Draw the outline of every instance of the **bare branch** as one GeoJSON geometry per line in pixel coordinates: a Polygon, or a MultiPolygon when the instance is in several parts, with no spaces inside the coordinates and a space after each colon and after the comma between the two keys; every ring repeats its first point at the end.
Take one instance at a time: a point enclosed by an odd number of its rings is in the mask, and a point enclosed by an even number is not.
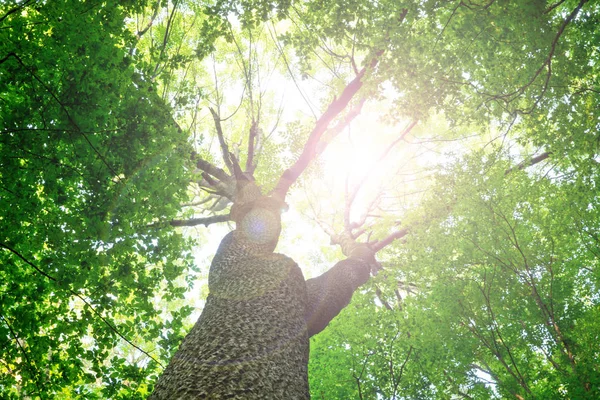
{"type": "MultiPolygon", "coordinates": [[[[315,126],[309,137],[301,155],[295,163],[282,174],[273,192],[274,196],[284,200],[287,193],[290,187],[298,178],[315,156],[317,146],[323,133],[326,131],[331,121],[337,116],[346,108],[350,101],[363,85],[362,79],[366,72],[368,67],[364,67],[359,73],[345,88],[339,98],[334,99],[320,118],[316,121],[315,126]]],[[[374,68],[378,61],[377,57],[383,53],[380,51],[369,65],[368,68],[374,68]]]]}
{"type": "Polygon", "coordinates": [[[254,162],[255,146],[257,144],[258,130],[258,121],[253,119],[249,133],[248,142],[248,150],[245,171],[250,174],[254,173],[255,166],[254,162]]]}
{"type": "MultiPolygon", "coordinates": [[[[403,238],[408,235],[409,231],[409,227],[405,227],[394,232],[389,235],[383,239],[375,241],[368,243],[369,247],[376,253],[378,252],[392,243],[396,240],[403,238]]],[[[542,154],[533,158],[529,161],[520,163],[517,167],[510,169],[506,171],[507,174],[517,169],[522,169],[540,162],[549,157],[551,154],[550,152],[546,152],[542,154]]],[[[334,244],[339,244],[338,242],[333,240],[334,235],[331,235],[332,232],[330,230],[325,232],[331,236],[334,244]]],[[[362,225],[350,225],[350,229],[355,229],[362,225]]],[[[353,235],[354,239],[358,237],[358,235],[353,235]]],[[[361,234],[365,232],[360,232],[361,234]]]]}
{"type": "Polygon", "coordinates": [[[234,179],[230,184],[224,184],[220,182],[215,182],[215,184],[208,184],[208,180],[207,182],[206,179],[198,183],[200,189],[205,192],[212,196],[216,196],[228,199],[229,201],[233,201],[235,194],[235,183],[234,179]]]}
{"type": "MultiPolygon", "coordinates": [[[[322,221],[318,218],[314,217],[310,217],[313,221],[317,223],[324,232],[329,236],[331,240],[331,245],[336,244],[333,239],[334,235],[335,237],[335,232],[332,227],[329,226],[322,221]]],[[[316,213],[312,204],[312,203],[308,202],[313,209],[313,213],[316,214],[316,213]]]]}
{"type": "Polygon", "coordinates": [[[325,137],[321,139],[317,145],[316,150],[317,154],[321,154],[325,149],[330,142],[345,129],[349,126],[352,121],[361,113],[363,106],[367,98],[363,98],[359,100],[359,101],[344,117],[341,121],[340,121],[333,127],[327,130],[325,137]]]}
{"type": "Polygon", "coordinates": [[[509,168],[505,171],[505,175],[507,175],[517,170],[522,170],[529,167],[534,165],[548,158],[549,158],[552,153],[553,152],[545,152],[541,154],[528,160],[525,160],[520,163],[514,167],[509,168]]]}
{"type": "Polygon", "coordinates": [[[230,176],[222,169],[215,166],[209,162],[196,155],[198,154],[193,154],[193,159],[196,163],[196,167],[222,182],[226,182],[230,180],[230,176]]]}
{"type": "Polygon", "coordinates": [[[224,163],[231,174],[233,174],[234,170],[231,158],[230,157],[230,152],[227,144],[225,141],[223,132],[221,124],[221,120],[219,115],[213,108],[209,107],[209,109],[212,115],[215,125],[224,163]]]}
{"type": "MultiPolygon", "coordinates": [[[[361,228],[365,223],[370,211],[378,200],[379,199],[379,195],[372,199],[366,210],[358,222],[350,222],[350,213],[353,204],[359,191],[367,180],[367,179],[374,171],[379,164],[385,159],[392,149],[399,141],[403,140],[406,136],[416,125],[418,121],[414,119],[402,132],[399,137],[390,144],[362,178],[351,193],[346,195],[346,199],[344,213],[344,224],[346,232],[355,238],[359,236],[351,234],[354,229],[361,228]]],[[[384,245],[380,249],[395,240],[387,238],[383,240],[392,240],[384,245]]]]}
{"type": "Polygon", "coordinates": [[[357,229],[362,228],[357,232],[351,234],[355,237],[358,237],[358,235],[363,234],[359,232],[367,230],[363,227],[368,217],[376,218],[380,218],[382,216],[370,213],[375,209],[376,204],[380,201],[382,196],[382,192],[383,191],[379,190],[378,195],[374,196],[366,208],[364,213],[363,213],[358,221],[354,222],[350,222],[349,215],[349,208],[348,211],[348,224],[345,228],[351,232],[357,229]]]}
{"type": "Polygon", "coordinates": [[[402,238],[408,234],[409,232],[408,228],[403,228],[389,235],[385,238],[369,244],[369,245],[374,252],[378,252],[379,251],[390,244],[394,241],[398,239],[402,238]]]}
{"type": "Polygon", "coordinates": [[[206,227],[212,224],[230,221],[230,214],[224,214],[222,215],[216,215],[208,217],[200,218],[195,218],[184,220],[174,220],[170,221],[170,225],[175,227],[192,226],[203,225],[206,227]]]}
{"type": "Polygon", "coordinates": [[[293,82],[299,93],[307,105],[312,114],[316,118],[315,113],[311,104],[300,87],[293,73],[289,63],[282,48],[279,43],[276,39],[277,33],[274,25],[271,20],[271,26],[269,29],[269,33],[274,43],[282,58],[290,76],[293,82]],[[271,28],[273,29],[271,32],[271,28]]]}
{"type": "Polygon", "coordinates": [[[237,158],[234,154],[230,152],[229,155],[232,162],[233,168],[233,173],[236,180],[245,179],[249,179],[249,178],[241,169],[239,162],[237,158]]]}
{"type": "Polygon", "coordinates": [[[196,207],[205,204],[210,201],[213,200],[213,196],[211,195],[210,195],[205,198],[201,200],[192,202],[182,203],[180,206],[183,208],[192,207],[196,207]]]}
{"type": "Polygon", "coordinates": [[[199,157],[197,153],[192,152],[192,161],[196,163],[196,167],[202,172],[202,181],[198,183],[201,189],[211,194],[215,194],[226,197],[231,200],[233,199],[235,189],[233,184],[235,180],[223,170],[215,166],[209,162],[199,157]]]}

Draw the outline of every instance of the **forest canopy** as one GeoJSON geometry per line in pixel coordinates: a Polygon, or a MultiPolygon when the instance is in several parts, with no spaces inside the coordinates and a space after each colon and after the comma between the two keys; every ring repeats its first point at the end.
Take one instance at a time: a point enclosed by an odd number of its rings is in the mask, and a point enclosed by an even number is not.
{"type": "Polygon", "coordinates": [[[228,215],[235,189],[234,159],[267,191],[282,189],[284,171],[307,159],[301,175],[291,180],[279,251],[295,259],[308,277],[316,276],[343,257],[335,239],[345,234],[376,249],[383,269],[355,294],[351,304],[311,341],[309,372],[311,394],[314,399],[485,399],[504,398],[595,399],[600,395],[600,3],[586,0],[520,1],[285,0],[37,1],[2,0],[0,8],[0,397],[8,399],[144,399],[203,308],[210,258],[223,234],[233,226],[228,215]]]}

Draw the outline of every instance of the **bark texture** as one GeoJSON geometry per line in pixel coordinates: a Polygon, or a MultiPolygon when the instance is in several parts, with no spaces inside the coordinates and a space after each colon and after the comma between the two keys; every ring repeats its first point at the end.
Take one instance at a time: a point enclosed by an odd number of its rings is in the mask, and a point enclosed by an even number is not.
{"type": "Polygon", "coordinates": [[[273,252],[279,232],[275,226],[275,241],[264,241],[263,229],[273,224],[272,218],[262,222],[260,211],[251,223],[240,223],[236,229],[225,236],[212,262],[209,274],[209,296],[200,318],[185,339],[160,378],[149,400],[181,399],[310,399],[307,368],[309,352],[309,336],[319,332],[348,304],[355,289],[369,279],[369,267],[363,260],[351,258],[338,263],[328,272],[317,278],[305,281],[299,266],[290,258],[273,252]]]}

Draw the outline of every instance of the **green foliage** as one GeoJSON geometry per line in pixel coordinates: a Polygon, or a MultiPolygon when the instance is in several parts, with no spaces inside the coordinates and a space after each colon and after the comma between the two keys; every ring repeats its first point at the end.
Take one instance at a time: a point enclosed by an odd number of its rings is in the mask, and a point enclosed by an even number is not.
{"type": "Polygon", "coordinates": [[[599,192],[586,184],[591,179],[596,186],[600,170],[574,174],[568,180],[533,177],[522,171],[505,174],[509,165],[499,153],[476,154],[450,168],[438,177],[436,185],[429,198],[407,223],[414,229],[375,283],[382,291],[375,301],[373,287],[353,299],[353,303],[321,334],[313,340],[311,351],[311,387],[314,398],[449,398],[464,394],[474,398],[521,397],[528,398],[594,398],[598,396],[597,347],[600,308],[598,263],[599,245],[597,240],[599,192]]]}
{"type": "MultiPolygon", "coordinates": [[[[437,2],[386,5],[380,2],[370,4],[370,13],[380,11],[379,18],[392,17],[406,6],[408,19],[415,16],[413,7],[421,7],[419,20],[394,28],[399,34],[389,38],[395,49],[383,55],[378,68],[384,80],[391,77],[400,92],[395,111],[422,118],[433,109],[441,109],[452,130],[464,129],[466,123],[482,135],[491,120],[492,130],[509,131],[523,148],[507,151],[476,151],[465,159],[451,160],[462,151],[449,150],[443,163],[438,164],[435,184],[424,202],[401,217],[403,226],[411,227],[407,241],[388,251],[387,271],[377,284],[383,290],[379,300],[361,296],[313,342],[311,357],[311,385],[314,398],[499,398],[519,396],[526,398],[594,398],[598,396],[597,352],[589,340],[598,340],[598,249],[597,232],[598,186],[597,45],[597,8],[586,8],[559,34],[566,18],[578,5],[573,3],[546,19],[541,17],[544,4],[520,2],[489,3],[489,8],[472,4],[448,8],[437,2]],[[552,167],[544,169],[515,170],[515,154],[540,147],[552,154],[552,167]],[[377,340],[392,346],[391,332],[404,334],[402,349],[396,354],[376,347],[377,340]],[[389,365],[402,365],[407,360],[397,394],[388,389],[395,376],[389,365]],[[414,285],[414,294],[402,291],[406,281],[414,285]],[[386,312],[402,322],[388,321],[380,316],[386,312]],[[386,298],[392,310],[379,305],[386,298]],[[383,326],[372,327],[373,321],[384,321],[383,326]],[[396,305],[397,293],[404,300],[396,305]]],[[[356,36],[355,44],[373,48],[378,37],[362,32],[361,18],[368,13],[355,3],[343,12],[331,3],[309,3],[326,11],[327,18],[309,18],[311,30],[303,31],[294,44],[307,49],[313,45],[304,36],[320,29],[339,42],[356,36]],[[335,25],[345,25],[343,33],[332,30],[335,25]]],[[[378,35],[387,35],[384,27],[378,35]]]]}
{"type": "MultiPolygon", "coordinates": [[[[368,100],[348,139],[360,144],[383,143],[397,136],[408,119],[420,120],[376,178],[366,180],[370,191],[359,200],[381,196],[376,216],[366,220],[373,237],[383,237],[399,227],[409,227],[409,236],[380,253],[386,269],[312,342],[310,375],[313,398],[415,398],[596,398],[600,389],[597,342],[600,329],[599,122],[600,10],[597,2],[493,1],[332,1],[96,2],[3,2],[0,19],[0,398],[145,398],[162,368],[184,335],[192,310],[188,296],[195,274],[190,239],[163,222],[181,217],[181,206],[197,188],[198,175],[188,161],[192,151],[225,170],[209,106],[218,112],[228,147],[245,165],[250,130],[258,126],[255,179],[268,190],[300,153],[316,119],[362,67],[377,59],[376,67],[368,70],[360,96],[368,100]],[[530,156],[543,153],[549,160],[528,168],[530,156]]],[[[310,194],[299,211],[309,213],[321,197],[332,201],[332,227],[342,221],[344,188],[333,194],[324,159],[316,161],[300,180],[304,186],[321,179],[324,188],[310,194]]],[[[351,162],[357,171],[365,168],[361,155],[351,162]]]]}
{"type": "MultiPolygon", "coordinates": [[[[127,54],[133,40],[122,24],[125,17],[134,7],[117,2],[100,5],[66,1],[32,5],[5,16],[2,26],[0,90],[4,110],[0,118],[0,210],[1,320],[0,327],[0,398],[54,398],[58,396],[94,398],[143,398],[144,378],[160,366],[122,339],[126,338],[148,351],[157,337],[182,337],[182,320],[188,313],[173,314],[170,328],[164,325],[163,317],[170,313],[157,305],[154,296],[184,297],[176,279],[191,267],[187,241],[172,230],[147,228],[156,220],[174,217],[186,195],[187,176],[183,166],[188,156],[186,137],[173,124],[169,109],[156,95],[151,84],[140,74],[136,59],[127,54]]],[[[153,353],[156,360],[167,361],[169,354],[153,353]]]]}
{"type": "Polygon", "coordinates": [[[593,398],[597,389],[591,386],[599,373],[588,370],[594,351],[579,344],[574,332],[582,322],[589,330],[581,339],[586,342],[585,337],[599,328],[590,322],[598,319],[598,280],[593,268],[587,266],[597,264],[597,241],[584,231],[598,231],[596,207],[598,195],[579,180],[598,179],[598,168],[589,176],[585,173],[577,173],[574,181],[560,179],[534,178],[521,171],[506,173],[507,163],[497,159],[495,155],[487,155],[483,164],[477,156],[440,178],[440,184],[425,207],[430,213],[416,217],[424,222],[407,243],[407,253],[403,261],[408,275],[421,278],[420,285],[426,289],[422,295],[434,310],[445,317],[440,323],[455,326],[478,344],[472,362],[486,369],[498,384],[498,390],[506,396],[593,398]]]}

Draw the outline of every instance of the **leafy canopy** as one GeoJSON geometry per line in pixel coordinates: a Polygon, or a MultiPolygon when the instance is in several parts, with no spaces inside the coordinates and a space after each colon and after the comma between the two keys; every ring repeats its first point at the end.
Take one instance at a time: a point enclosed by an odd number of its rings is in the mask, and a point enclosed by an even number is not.
{"type": "Polygon", "coordinates": [[[232,186],[223,144],[267,191],[275,187],[282,172],[299,158],[309,137],[330,110],[335,111],[314,152],[314,159],[287,198],[292,207],[280,249],[304,265],[316,265],[306,275],[316,274],[341,256],[337,249],[305,244],[321,229],[332,236],[346,231],[379,247],[384,270],[356,294],[352,304],[311,344],[310,387],[314,398],[596,398],[600,389],[597,342],[600,330],[598,200],[600,108],[598,3],[586,1],[458,1],[235,1],[65,2],[5,1],[0,9],[0,353],[0,398],[144,398],[201,308],[207,265],[201,261],[211,234],[192,226],[226,221],[232,186]]]}

